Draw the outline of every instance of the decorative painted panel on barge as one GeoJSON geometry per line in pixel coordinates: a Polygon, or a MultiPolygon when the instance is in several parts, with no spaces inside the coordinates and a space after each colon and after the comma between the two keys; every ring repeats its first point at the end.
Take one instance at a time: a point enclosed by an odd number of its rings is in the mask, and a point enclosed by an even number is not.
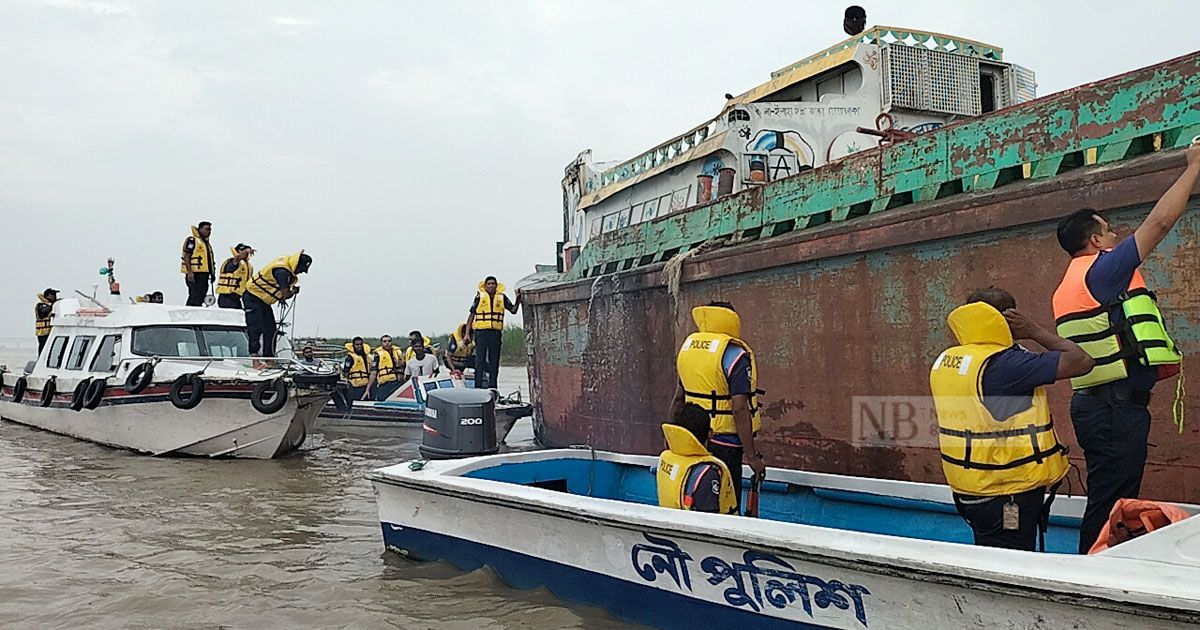
{"type": "MultiPolygon", "coordinates": [[[[716,299],[731,301],[742,315],[744,336],[758,352],[764,419],[760,448],[772,466],[942,483],[936,440],[904,435],[906,429],[932,423],[880,405],[868,411],[863,399],[928,396],[928,365],[952,341],[944,317],[974,289],[991,285],[1010,289],[1023,310],[1050,325],[1050,297],[1068,262],[1053,236],[1056,220],[1079,207],[1097,208],[1127,235],[1180,172],[1185,161],[1179,150],[1200,133],[1200,52],[1033,101],[1033,73],[1003,61],[1000,48],[960,38],[878,26],[773,74],[772,80],[730,100],[716,118],[627,162],[597,165],[586,151],[568,166],[564,180],[564,239],[558,274],[541,274],[524,295],[536,427],[543,441],[641,453],[661,451],[661,424],[675,386],[674,358],[680,342],[692,329],[690,307],[716,299]]],[[[1200,244],[1200,198],[1194,197],[1187,213],[1143,268],[1185,357],[1185,374],[1200,372],[1200,244]]],[[[1173,381],[1160,384],[1151,403],[1154,420],[1144,494],[1167,500],[1194,500],[1200,493],[1200,424],[1172,424],[1173,381]]],[[[1071,446],[1074,441],[1067,410],[1070,388],[1059,384],[1051,392],[1059,435],[1071,446]]],[[[1200,385],[1183,398],[1186,408],[1196,414],[1200,385]]],[[[1070,474],[1067,492],[1082,493],[1078,474],[1070,474]]],[[[1073,446],[1072,461],[1082,466],[1081,452],[1073,446]]]]}

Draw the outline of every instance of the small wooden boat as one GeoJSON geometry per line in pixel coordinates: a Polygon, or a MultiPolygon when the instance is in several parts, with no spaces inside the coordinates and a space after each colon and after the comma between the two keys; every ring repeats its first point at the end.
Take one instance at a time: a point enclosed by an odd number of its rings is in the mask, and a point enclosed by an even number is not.
{"type": "MultiPolygon", "coordinates": [[[[970,530],[956,513],[948,486],[771,469],[763,486],[758,519],[659,508],[656,499],[656,458],[577,449],[562,449],[496,455],[460,460],[404,463],[371,473],[386,547],[417,559],[446,560],[467,571],[487,565],[516,588],[544,587],[567,599],[604,607],[620,618],[668,628],[880,628],[888,630],[958,628],[1184,628],[1200,622],[1200,518],[1188,518],[1088,557],[1074,554],[1085,497],[1059,497],[1052,508],[1046,554],[972,546],[970,530]]],[[[1184,505],[1189,514],[1200,512],[1200,506],[1184,505]]]]}

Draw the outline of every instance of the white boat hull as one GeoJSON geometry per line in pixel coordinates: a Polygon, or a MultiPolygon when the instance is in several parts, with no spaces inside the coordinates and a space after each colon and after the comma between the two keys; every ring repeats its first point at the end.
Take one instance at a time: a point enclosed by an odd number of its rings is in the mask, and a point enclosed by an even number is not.
{"type": "Polygon", "coordinates": [[[24,402],[0,401],[0,417],[18,423],[96,443],[157,455],[185,455],[266,459],[281,456],[300,446],[313,426],[317,415],[330,396],[326,393],[293,394],[280,411],[266,416],[254,410],[246,398],[205,398],[195,409],[180,410],[162,397],[146,397],[142,400],[116,404],[104,404],[93,410],[74,411],[65,406],[41,407],[24,402]]]}
{"type": "MultiPolygon", "coordinates": [[[[571,495],[553,490],[436,474],[453,466],[469,469],[471,459],[450,464],[432,463],[416,473],[401,464],[372,474],[385,544],[389,549],[423,559],[450,561],[465,570],[491,565],[507,583],[518,588],[545,587],[567,599],[602,606],[622,618],[668,628],[741,627],[932,629],[949,628],[1183,628],[1200,618],[1194,610],[1178,609],[1179,600],[1126,601],[1079,582],[1078,562],[1087,562],[1097,576],[1124,570],[1121,559],[1038,554],[914,540],[730,516],[706,515],[571,495]],[[1024,575],[1034,562],[1047,564],[1058,581],[1024,575]]],[[[475,458],[497,462],[552,455],[544,453],[475,458]]],[[[1129,581],[1143,580],[1157,571],[1143,566],[1129,572],[1129,581]]],[[[1164,573],[1186,574],[1162,564],[1164,573]]]]}

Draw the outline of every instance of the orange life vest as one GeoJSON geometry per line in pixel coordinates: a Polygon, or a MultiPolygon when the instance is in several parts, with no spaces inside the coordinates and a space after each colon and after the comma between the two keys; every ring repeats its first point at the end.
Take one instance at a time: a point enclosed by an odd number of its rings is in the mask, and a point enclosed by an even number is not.
{"type": "Polygon", "coordinates": [[[1108,525],[1102,532],[1088,553],[1096,554],[1116,545],[1187,518],[1189,514],[1178,506],[1168,503],[1136,499],[1122,498],[1117,501],[1110,515],[1108,525]]]}

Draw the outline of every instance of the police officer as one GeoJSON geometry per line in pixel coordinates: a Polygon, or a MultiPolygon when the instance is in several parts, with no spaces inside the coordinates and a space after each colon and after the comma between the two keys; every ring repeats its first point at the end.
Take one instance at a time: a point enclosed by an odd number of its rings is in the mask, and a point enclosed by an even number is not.
{"type": "Polygon", "coordinates": [[[1120,241],[1106,220],[1092,209],[1078,210],[1061,220],[1056,230],[1060,246],[1072,257],[1065,274],[1052,299],[1059,336],[1075,340],[1097,361],[1093,371],[1072,380],[1071,419],[1087,465],[1088,499],[1080,530],[1079,553],[1086,553],[1096,541],[1118,499],[1138,497],[1144,470],[1151,417],[1147,407],[1154,383],[1179,373],[1182,358],[1164,327],[1153,295],[1138,268],[1180,219],[1200,177],[1200,145],[1193,143],[1186,151],[1186,168],[1132,235],[1120,241]]]}
{"type": "Polygon", "coordinates": [[[57,290],[52,288],[48,288],[37,295],[37,302],[35,305],[35,331],[38,343],[38,349],[39,355],[50,334],[52,326],[53,305],[57,300],[57,290]]]}
{"type": "Polygon", "coordinates": [[[219,308],[230,308],[243,309],[242,297],[253,271],[248,259],[256,252],[250,245],[240,243],[230,250],[232,255],[221,264],[220,277],[216,284],[217,304],[219,308]]]}
{"type": "Polygon", "coordinates": [[[214,281],[214,265],[212,249],[209,240],[212,231],[211,222],[202,221],[191,228],[191,234],[183,241],[181,260],[181,272],[184,273],[188,294],[186,305],[191,306],[203,306],[209,285],[214,281]]]}
{"type": "Polygon", "coordinates": [[[683,403],[697,404],[710,415],[712,433],[708,441],[708,450],[727,466],[739,509],[743,458],[759,478],[765,475],[765,463],[755,447],[755,435],[761,426],[757,400],[757,370],[753,352],[747,343],[740,339],[741,322],[732,305],[726,302],[710,302],[708,306],[695,307],[691,313],[699,330],[686,337],[677,357],[679,384],[669,412],[669,417],[676,417],[683,403]]]}
{"type": "Polygon", "coordinates": [[[1058,380],[1086,374],[1095,362],[1076,344],[1052,334],[1016,310],[1016,301],[1006,290],[991,288],[972,293],[966,304],[954,310],[946,319],[960,344],[944,351],[935,361],[929,378],[937,412],[943,471],[952,490],[956,508],[972,529],[976,545],[1034,551],[1039,532],[1044,532],[1055,491],[1068,469],[1065,451],[1057,439],[1050,416],[1045,386],[1058,380]],[[1014,339],[1032,339],[1049,351],[1034,353],[1015,343],[1014,339]]]}
{"type": "MultiPolygon", "coordinates": [[[[404,369],[404,354],[392,344],[392,337],[388,335],[383,335],[380,340],[381,345],[374,351],[368,387],[368,391],[374,391],[374,397],[376,401],[384,401],[400,387],[404,369]]],[[[367,399],[368,393],[363,393],[363,400],[367,399]]]]}
{"type": "MultiPolygon", "coordinates": [[[[249,351],[252,357],[274,357],[277,329],[273,305],[291,298],[299,292],[298,274],[307,272],[313,259],[302,250],[296,254],[278,257],[252,276],[243,295],[243,302],[249,339],[249,351]]],[[[264,363],[255,360],[256,367],[264,367],[264,363]]]]}
{"type": "Polygon", "coordinates": [[[522,295],[518,289],[515,302],[510,301],[505,294],[505,287],[493,276],[488,276],[479,285],[467,319],[468,341],[475,343],[475,388],[493,388],[497,387],[501,346],[505,311],[516,313],[522,301],[522,295]]]}
{"type": "Polygon", "coordinates": [[[698,405],[688,403],[681,406],[677,416],[662,427],[668,448],[661,453],[656,475],[657,495],[660,506],[692,511],[730,514],[737,510],[737,499],[728,469],[723,462],[710,454],[703,445],[710,431],[710,419],[708,413],[698,405]]]}
{"type": "Polygon", "coordinates": [[[354,337],[351,342],[346,344],[347,355],[343,361],[342,372],[346,377],[350,386],[347,391],[347,399],[350,401],[367,399],[367,395],[370,391],[369,387],[371,362],[372,361],[370,347],[366,345],[362,337],[354,337]]]}

